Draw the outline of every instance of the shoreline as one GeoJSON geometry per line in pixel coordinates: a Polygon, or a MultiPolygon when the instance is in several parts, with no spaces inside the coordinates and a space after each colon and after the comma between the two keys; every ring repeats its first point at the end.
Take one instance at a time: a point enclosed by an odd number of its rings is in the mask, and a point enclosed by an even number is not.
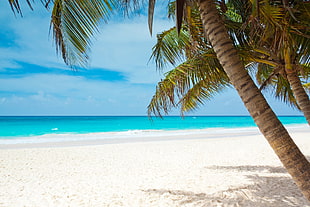
{"type": "MultiPolygon", "coordinates": [[[[0,149],[28,148],[57,147],[83,146],[124,143],[139,142],[146,142],[161,141],[195,139],[213,139],[229,137],[252,136],[257,135],[261,135],[257,127],[241,127],[239,128],[211,128],[201,129],[179,130],[132,130],[121,132],[105,132],[99,133],[77,134],[48,134],[39,136],[21,137],[10,139],[0,139],[0,149]]],[[[309,132],[309,127],[305,124],[293,124],[285,126],[288,131],[293,133],[300,132],[309,132]]]]}
{"type": "MultiPolygon", "coordinates": [[[[240,133],[243,134],[224,133],[221,138],[215,137],[211,138],[201,134],[191,137],[180,135],[172,137],[165,137],[161,140],[144,138],[135,142],[106,143],[82,143],[74,142],[77,146],[70,145],[65,147],[62,142],[59,146],[50,145],[5,149],[0,149],[0,207],[19,207],[23,206],[40,207],[45,206],[106,207],[110,206],[127,207],[156,207],[160,206],[171,207],[193,207],[244,206],[267,207],[290,206],[309,207],[310,203],[304,198],[282,165],[265,139],[259,132],[255,134],[240,133]]],[[[310,160],[310,128],[289,128],[290,133],[294,140],[306,157],[310,160]]]]}

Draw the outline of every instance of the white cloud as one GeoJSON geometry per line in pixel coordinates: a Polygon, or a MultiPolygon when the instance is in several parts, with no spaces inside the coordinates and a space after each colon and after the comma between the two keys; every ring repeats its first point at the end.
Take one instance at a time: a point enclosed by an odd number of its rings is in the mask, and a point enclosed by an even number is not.
{"type": "MultiPolygon", "coordinates": [[[[118,23],[116,22],[102,26],[102,32],[94,42],[94,45],[92,51],[92,58],[91,63],[93,67],[100,67],[109,68],[118,71],[124,72],[128,74],[129,81],[135,83],[155,83],[159,81],[162,76],[156,71],[155,64],[151,61],[149,61],[152,51],[151,49],[154,45],[156,41],[156,35],[151,36],[148,29],[146,16],[138,16],[138,17],[118,23]]],[[[156,20],[154,23],[154,34],[169,28],[172,26],[172,21],[156,20]]]]}
{"type": "MultiPolygon", "coordinates": [[[[155,19],[153,37],[149,35],[146,16],[141,15],[128,20],[116,21],[102,25],[101,32],[93,42],[93,47],[91,57],[91,68],[104,68],[125,73],[128,81],[116,82],[110,82],[86,79],[82,77],[51,74],[29,74],[21,78],[8,77],[0,79],[0,89],[1,93],[0,106],[0,115],[31,115],[44,114],[55,115],[59,114],[66,115],[90,114],[99,115],[145,115],[146,107],[154,92],[156,83],[162,76],[156,71],[153,62],[147,65],[151,52],[151,48],[156,40],[156,33],[169,28],[173,25],[172,21],[155,19]]],[[[1,37],[1,42],[6,41],[0,48],[0,72],[5,68],[20,68],[16,61],[20,61],[45,67],[68,69],[56,54],[49,31],[49,19],[50,13],[44,10],[39,2],[33,12],[24,7],[24,17],[14,17],[6,1],[0,1],[0,7],[4,11],[0,13],[1,37]]],[[[247,114],[236,92],[228,91],[219,95],[213,100],[196,112],[198,114],[247,114]]],[[[276,110],[283,114],[296,114],[296,112],[278,103],[276,110]]]]}
{"type": "MultiPolygon", "coordinates": [[[[103,68],[123,72],[125,72],[129,82],[136,83],[155,83],[162,77],[156,72],[154,63],[149,61],[152,47],[156,41],[156,33],[170,28],[174,23],[169,20],[154,20],[153,38],[149,33],[146,16],[142,15],[128,19],[116,18],[111,20],[108,24],[102,24],[100,27],[100,34],[95,35],[92,48],[90,65],[89,69],[94,68],[103,68]]],[[[26,6],[23,19],[20,16],[14,17],[8,6],[6,12],[7,16],[0,15],[0,22],[7,22],[2,26],[8,28],[12,34],[12,40],[14,43],[12,47],[0,48],[0,67],[12,67],[13,61],[20,61],[47,67],[67,69],[62,60],[56,53],[52,37],[49,33],[50,13],[44,9],[42,5],[38,3],[34,11],[29,11],[26,6]]]]}
{"type": "Polygon", "coordinates": [[[11,78],[1,79],[0,91],[5,91],[8,93],[0,103],[0,114],[15,114],[16,107],[25,109],[21,114],[31,114],[30,112],[37,114],[75,114],[107,114],[118,115],[122,114],[141,115],[145,114],[147,104],[153,91],[153,87],[148,85],[138,85],[126,83],[107,82],[97,81],[90,81],[82,78],[60,75],[34,75],[21,78],[11,78]]]}
{"type": "MultiPolygon", "coordinates": [[[[108,82],[89,80],[79,77],[60,75],[40,74],[42,75],[34,75],[21,78],[10,78],[0,79],[0,91],[5,91],[0,100],[0,115],[35,115],[37,114],[56,115],[60,114],[65,115],[146,115],[146,108],[154,92],[155,86],[148,84],[134,84],[123,82],[108,82]]],[[[232,89],[226,90],[204,105],[198,110],[190,113],[191,114],[226,115],[246,115],[248,114],[236,92],[232,89]]],[[[287,106],[273,100],[269,98],[276,113],[288,115],[301,114],[287,106]]],[[[173,110],[172,114],[178,115],[179,111],[173,110]]]]}
{"type": "Polygon", "coordinates": [[[56,54],[55,49],[53,46],[51,34],[49,34],[50,14],[41,4],[35,5],[35,11],[30,11],[27,7],[23,6],[23,17],[17,14],[15,17],[6,2],[1,2],[0,5],[6,15],[0,15],[0,24],[2,28],[4,28],[7,33],[6,39],[1,39],[1,41],[6,41],[10,43],[5,47],[1,47],[0,50],[1,63],[0,67],[10,67],[10,65],[2,63],[10,63],[18,61],[25,62],[32,64],[36,64],[45,67],[50,67],[63,68],[64,64],[56,54]]]}

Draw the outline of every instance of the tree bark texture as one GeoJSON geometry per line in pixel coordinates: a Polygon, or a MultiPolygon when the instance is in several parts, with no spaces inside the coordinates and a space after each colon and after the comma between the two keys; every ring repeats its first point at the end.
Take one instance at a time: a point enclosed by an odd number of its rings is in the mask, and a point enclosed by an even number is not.
{"type": "Polygon", "coordinates": [[[292,88],[293,93],[298,105],[300,109],[303,113],[309,125],[310,125],[310,102],[309,97],[301,83],[301,82],[296,71],[286,71],[287,73],[287,78],[292,88]]]}
{"type": "Polygon", "coordinates": [[[205,34],[212,45],[220,62],[235,88],[238,92],[243,102],[259,129],[265,137],[291,176],[306,198],[310,201],[310,164],[291,138],[287,131],[274,113],[261,93],[245,69],[234,46],[232,41],[229,36],[219,13],[213,0],[198,0],[200,13],[203,24],[205,34]]]}

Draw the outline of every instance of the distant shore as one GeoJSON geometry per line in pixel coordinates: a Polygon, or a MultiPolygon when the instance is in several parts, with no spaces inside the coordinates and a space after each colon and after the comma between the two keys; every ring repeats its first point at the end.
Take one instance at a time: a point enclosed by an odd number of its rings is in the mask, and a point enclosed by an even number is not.
{"type": "MultiPolygon", "coordinates": [[[[178,134],[169,135],[138,137],[135,141],[122,138],[116,141],[96,140],[91,141],[83,140],[64,142],[22,144],[18,146],[8,145],[0,150],[0,207],[12,207],[29,206],[33,207],[52,206],[98,207],[113,206],[158,207],[191,206],[195,207],[210,206],[252,206],[259,207],[298,206],[303,207],[310,206],[309,202],[305,200],[262,135],[256,129],[247,131],[224,131],[216,133],[193,133],[190,129],[178,134]]],[[[290,134],[305,155],[310,159],[310,127],[306,126],[288,127],[290,134]]]]}

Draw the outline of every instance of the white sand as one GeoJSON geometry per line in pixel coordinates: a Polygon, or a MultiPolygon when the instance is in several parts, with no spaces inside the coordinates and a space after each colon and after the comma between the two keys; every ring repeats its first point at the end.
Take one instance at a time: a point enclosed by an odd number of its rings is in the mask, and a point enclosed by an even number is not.
{"type": "MultiPolygon", "coordinates": [[[[64,147],[32,146],[32,148],[4,149],[0,149],[0,207],[19,207],[23,206],[32,207],[59,207],[66,206],[103,207],[107,206],[150,207],[191,206],[195,207],[232,206],[264,207],[271,206],[277,207],[296,206],[301,207],[310,205],[303,197],[263,137],[259,134],[253,135],[230,137],[228,133],[225,138],[204,139],[199,136],[185,139],[179,135],[180,140],[174,139],[144,142],[104,144],[64,147]]],[[[306,125],[304,128],[292,129],[291,134],[295,141],[306,156],[310,157],[310,128],[306,125]]]]}

